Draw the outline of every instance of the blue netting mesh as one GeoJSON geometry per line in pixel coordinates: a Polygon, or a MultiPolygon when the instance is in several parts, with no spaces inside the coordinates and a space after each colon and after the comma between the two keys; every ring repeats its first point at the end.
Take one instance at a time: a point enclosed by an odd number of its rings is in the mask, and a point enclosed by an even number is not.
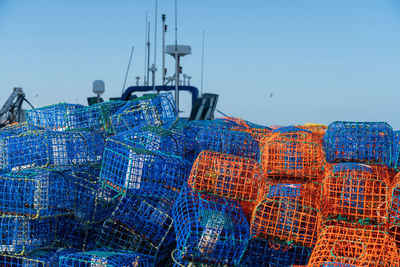
{"type": "Polygon", "coordinates": [[[119,199],[118,192],[108,187],[103,183],[101,183],[99,177],[100,169],[100,165],[89,165],[87,166],[83,166],[71,168],[63,171],[62,174],[67,177],[71,182],[69,188],[70,191],[73,195],[74,202],[72,204],[72,209],[76,218],[82,222],[91,223],[95,223],[102,222],[111,215],[112,212],[118,203],[119,199]]]}
{"type": "Polygon", "coordinates": [[[286,126],[288,127],[283,127],[273,130],[272,133],[280,133],[297,132],[302,132],[311,133],[313,132],[304,129],[298,128],[300,127],[290,126],[286,126]]]}
{"type": "Polygon", "coordinates": [[[125,194],[130,194],[161,198],[166,199],[174,199],[186,181],[190,172],[191,164],[180,157],[160,153],[138,148],[122,142],[117,138],[108,138],[107,145],[105,150],[101,173],[101,177],[108,185],[116,190],[125,194]]]}
{"type": "Polygon", "coordinates": [[[30,131],[22,134],[16,135],[5,133],[0,134],[0,169],[5,170],[10,170],[14,171],[22,169],[44,166],[46,167],[53,166],[65,166],[92,163],[96,163],[101,161],[105,143],[103,136],[98,132],[93,131],[59,132],[42,130],[44,131],[30,131]]]}
{"type": "Polygon", "coordinates": [[[109,117],[116,112],[127,103],[124,101],[110,101],[96,104],[86,107],[79,105],[61,103],[37,109],[31,109],[26,112],[27,122],[31,125],[51,130],[69,130],[85,128],[100,130],[110,130],[110,122],[109,117]]]}
{"type": "Polygon", "coordinates": [[[339,164],[335,164],[333,168],[333,173],[351,171],[363,171],[367,172],[372,173],[372,168],[369,166],[365,164],[355,163],[343,163],[339,164]]]}
{"type": "Polygon", "coordinates": [[[247,248],[245,257],[243,258],[242,265],[250,267],[251,266],[285,266],[289,267],[293,265],[307,265],[312,249],[300,246],[293,246],[285,245],[261,239],[251,239],[249,243],[247,248]]]}
{"type": "Polygon", "coordinates": [[[331,163],[348,161],[368,163],[386,164],[390,167],[393,147],[392,143],[393,137],[393,133],[392,129],[387,123],[381,122],[348,122],[338,121],[329,125],[323,140],[326,156],[326,160],[331,163]]]}
{"type": "Polygon", "coordinates": [[[0,253],[2,254],[6,253],[19,254],[28,253],[40,247],[45,247],[53,245],[56,239],[56,232],[54,227],[57,217],[48,217],[35,219],[31,219],[26,217],[10,216],[2,216],[0,219],[0,253]]]}
{"type": "Polygon", "coordinates": [[[323,264],[322,267],[356,267],[355,265],[345,264],[346,263],[331,262],[327,262],[323,264]]]}
{"type": "Polygon", "coordinates": [[[390,167],[396,168],[394,169],[399,170],[400,158],[400,131],[394,131],[393,134],[393,143],[392,162],[392,166],[390,167]]]}
{"type": "Polygon", "coordinates": [[[248,133],[239,131],[225,130],[206,129],[202,129],[197,133],[196,139],[199,145],[199,151],[208,150],[215,151],[238,156],[251,158],[257,160],[258,160],[260,152],[259,145],[257,141],[248,133]]]}
{"type": "Polygon", "coordinates": [[[34,217],[67,214],[72,212],[71,206],[74,200],[74,195],[71,194],[69,186],[70,180],[59,172],[46,169],[31,169],[17,172],[13,172],[0,174],[0,214],[17,214],[21,216],[34,217]]]}
{"type": "Polygon", "coordinates": [[[71,249],[59,248],[61,249],[55,249],[39,250],[31,253],[25,256],[13,255],[6,255],[0,256],[0,266],[9,267],[53,267],[58,266],[60,256],[70,254],[78,251],[71,249]]]}
{"type": "Polygon", "coordinates": [[[186,187],[184,188],[174,204],[172,212],[177,240],[177,253],[175,254],[178,261],[183,261],[224,264],[233,265],[239,264],[247,245],[249,238],[249,227],[244,214],[237,201],[229,200],[220,197],[197,193],[186,187]]]}
{"type": "Polygon", "coordinates": [[[177,113],[174,101],[171,93],[165,93],[167,94],[154,95],[142,97],[128,102],[120,109],[110,117],[112,128],[112,132],[116,133],[126,131],[131,129],[138,128],[148,125],[152,125],[170,128],[177,118],[177,113]]]}
{"type": "Polygon", "coordinates": [[[171,204],[146,198],[123,197],[110,218],[106,220],[100,233],[98,241],[100,245],[110,247],[116,249],[121,249],[134,251],[148,255],[154,256],[158,261],[166,257],[170,252],[169,248],[174,241],[173,220],[169,215],[171,208],[171,204]]]}
{"type": "Polygon", "coordinates": [[[42,128],[32,125],[31,125],[26,122],[21,122],[23,123],[17,123],[9,125],[6,126],[0,129],[0,132],[7,132],[15,134],[20,134],[28,131],[39,130],[42,128]]]}
{"type": "Polygon", "coordinates": [[[204,120],[192,121],[189,123],[189,127],[193,129],[196,133],[203,129],[207,129],[211,131],[226,130],[228,130],[234,128],[245,128],[245,127],[236,123],[232,121],[222,120],[217,119],[213,120],[204,120]]]}
{"type": "Polygon", "coordinates": [[[192,163],[193,162],[194,162],[198,155],[199,151],[198,144],[196,141],[196,136],[197,134],[191,127],[187,126],[180,125],[176,125],[172,130],[175,134],[175,138],[178,143],[179,143],[183,150],[181,156],[185,159],[192,163]]]}
{"type": "Polygon", "coordinates": [[[277,185],[271,185],[269,188],[268,195],[267,193],[267,198],[278,197],[290,197],[295,198],[300,197],[301,184],[279,184],[277,185]]]}
{"type": "Polygon", "coordinates": [[[96,241],[100,230],[102,226],[102,223],[91,223],[91,224],[83,222],[77,218],[73,216],[65,216],[59,218],[56,225],[57,231],[57,241],[59,246],[64,246],[69,248],[73,248],[83,250],[88,250],[93,249],[96,245],[96,241]]]}
{"type": "Polygon", "coordinates": [[[197,155],[197,150],[196,142],[194,142],[195,136],[195,132],[185,129],[180,129],[174,128],[169,130],[149,125],[144,127],[141,129],[134,129],[123,132],[111,137],[112,140],[116,140],[127,145],[156,152],[158,151],[169,154],[176,155],[193,162],[197,155]]]}
{"type": "Polygon", "coordinates": [[[94,105],[75,110],[69,117],[74,117],[75,120],[69,128],[72,129],[86,128],[99,130],[112,131],[110,116],[117,112],[120,109],[128,102],[125,101],[121,101],[110,101],[94,104],[94,105]]]}
{"type": "Polygon", "coordinates": [[[83,122],[73,115],[75,111],[84,108],[84,106],[76,104],[60,103],[36,109],[26,110],[26,119],[29,124],[43,128],[51,130],[61,130],[81,128],[86,128],[82,126],[83,122]]]}
{"type": "Polygon", "coordinates": [[[392,226],[393,225],[399,225],[400,223],[400,185],[396,185],[392,190],[391,194],[391,198],[389,214],[389,220],[392,226]]]}
{"type": "Polygon", "coordinates": [[[133,252],[122,251],[118,251],[105,249],[94,250],[85,252],[75,253],[60,257],[59,266],[61,267],[65,267],[69,266],[74,267],[85,267],[118,266],[133,266],[131,267],[140,266],[153,266],[153,261],[152,257],[133,252]]]}

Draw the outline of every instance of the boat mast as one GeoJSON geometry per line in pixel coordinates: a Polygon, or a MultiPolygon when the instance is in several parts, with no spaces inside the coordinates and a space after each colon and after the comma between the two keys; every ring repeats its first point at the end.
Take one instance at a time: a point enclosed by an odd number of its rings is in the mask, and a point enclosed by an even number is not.
{"type": "Polygon", "coordinates": [[[178,46],[177,43],[177,0],[175,0],[175,99],[178,116],[179,118],[179,61],[177,47],[178,46]]]}
{"type": "Polygon", "coordinates": [[[162,14],[162,85],[165,85],[165,71],[166,73],[165,68],[165,34],[166,30],[165,19],[166,18],[165,14],[162,14]]]}
{"type": "Polygon", "coordinates": [[[144,86],[146,86],[146,77],[147,77],[146,75],[148,67],[147,64],[147,48],[146,50],[147,44],[147,35],[148,29],[147,31],[148,23],[148,13],[146,9],[146,13],[145,28],[145,55],[144,62],[145,60],[144,69],[144,76],[143,83],[144,81],[144,86]]]}
{"type": "Polygon", "coordinates": [[[149,78],[150,74],[149,76],[150,68],[150,22],[148,22],[148,26],[147,39],[147,77],[146,84],[148,87],[149,83],[149,78]]]}
{"type": "Polygon", "coordinates": [[[155,21],[154,30],[155,28],[154,37],[154,59],[153,64],[151,68],[152,74],[152,81],[153,93],[155,93],[156,92],[155,87],[155,75],[157,70],[156,66],[157,48],[157,11],[158,2],[159,1],[155,0],[155,21]]]}
{"type": "Polygon", "coordinates": [[[204,43],[205,31],[203,30],[202,46],[202,54],[201,69],[201,95],[203,95],[203,78],[204,62],[204,43]]]}

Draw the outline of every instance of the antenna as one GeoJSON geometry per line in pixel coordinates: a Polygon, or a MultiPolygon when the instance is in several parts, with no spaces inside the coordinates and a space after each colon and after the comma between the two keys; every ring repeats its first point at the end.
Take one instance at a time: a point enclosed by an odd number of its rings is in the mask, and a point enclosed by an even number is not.
{"type": "Polygon", "coordinates": [[[132,46],[131,50],[130,57],[128,65],[126,72],[126,73],[122,89],[122,91],[121,96],[123,93],[125,88],[126,82],[128,75],[129,71],[132,58],[134,50],[134,46],[132,46]]]}
{"type": "Polygon", "coordinates": [[[150,22],[148,22],[148,34],[147,41],[148,39],[147,46],[147,52],[148,50],[147,55],[147,79],[146,84],[148,87],[149,83],[149,79],[150,63],[150,22]]]}
{"type": "Polygon", "coordinates": [[[203,95],[203,78],[204,62],[204,45],[205,35],[205,31],[203,30],[202,46],[202,56],[201,71],[201,95],[203,95]]]}
{"type": "Polygon", "coordinates": [[[147,44],[147,36],[148,28],[147,30],[148,24],[148,13],[146,9],[146,13],[145,30],[145,56],[144,73],[144,77],[143,81],[145,86],[146,84],[146,77],[147,77],[146,75],[148,67],[147,64],[147,48],[146,50],[147,44]]]}
{"type": "Polygon", "coordinates": [[[162,14],[162,85],[166,84],[165,83],[165,73],[166,75],[165,66],[165,33],[167,29],[166,25],[165,24],[165,18],[166,18],[165,14],[162,14]]]}
{"type": "Polygon", "coordinates": [[[157,8],[158,2],[159,1],[155,0],[155,22],[154,29],[155,29],[154,36],[154,61],[152,69],[152,79],[153,93],[155,93],[155,74],[157,70],[156,66],[157,50],[157,8]]]}
{"type": "Polygon", "coordinates": [[[179,64],[177,46],[177,0],[175,0],[175,99],[178,116],[179,118],[179,64]]]}

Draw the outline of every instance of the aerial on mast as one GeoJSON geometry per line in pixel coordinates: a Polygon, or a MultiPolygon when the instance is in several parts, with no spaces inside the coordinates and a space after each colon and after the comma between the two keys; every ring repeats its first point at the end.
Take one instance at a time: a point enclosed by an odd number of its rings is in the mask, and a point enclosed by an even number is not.
{"type": "Polygon", "coordinates": [[[143,83],[144,81],[144,86],[146,86],[146,77],[148,67],[147,64],[147,40],[148,24],[148,13],[146,9],[145,29],[145,56],[144,61],[145,59],[144,70],[144,76],[143,83]]]}
{"type": "Polygon", "coordinates": [[[152,75],[152,79],[153,93],[155,93],[155,75],[157,70],[156,66],[157,50],[157,12],[158,2],[159,1],[155,0],[155,21],[154,30],[155,28],[154,37],[154,60],[153,64],[151,68],[152,75]]]}

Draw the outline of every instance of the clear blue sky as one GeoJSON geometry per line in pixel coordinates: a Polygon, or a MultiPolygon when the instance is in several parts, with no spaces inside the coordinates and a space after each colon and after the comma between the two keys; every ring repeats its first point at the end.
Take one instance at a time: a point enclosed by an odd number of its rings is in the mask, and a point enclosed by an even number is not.
{"type": "MultiPolygon", "coordinates": [[[[179,42],[191,45],[193,54],[183,59],[184,72],[193,76],[192,84],[200,86],[202,30],[206,32],[204,90],[220,94],[219,109],[230,115],[241,117],[262,124],[294,124],[308,122],[329,123],[336,120],[387,121],[396,129],[400,129],[400,0],[274,0],[235,1],[229,0],[179,0],[179,42]]],[[[128,84],[135,84],[135,76],[144,76],[144,30],[145,10],[149,11],[152,27],[152,43],[154,27],[154,1],[146,0],[57,0],[0,0],[0,106],[5,101],[14,86],[22,86],[28,99],[40,106],[62,101],[86,103],[86,97],[91,94],[92,80],[103,79],[106,84],[106,97],[120,95],[131,46],[136,46],[128,84]]],[[[167,43],[173,43],[174,0],[159,0],[159,15],[166,13],[168,26],[167,43]]],[[[173,72],[173,58],[166,57],[169,74],[173,72]]],[[[161,54],[159,48],[157,64],[161,70],[161,54]]],[[[161,39],[159,34],[157,43],[160,49],[161,39]]],[[[182,101],[188,102],[189,97],[185,96],[182,101]]],[[[162,75],[158,72],[158,82],[162,75]]]]}

